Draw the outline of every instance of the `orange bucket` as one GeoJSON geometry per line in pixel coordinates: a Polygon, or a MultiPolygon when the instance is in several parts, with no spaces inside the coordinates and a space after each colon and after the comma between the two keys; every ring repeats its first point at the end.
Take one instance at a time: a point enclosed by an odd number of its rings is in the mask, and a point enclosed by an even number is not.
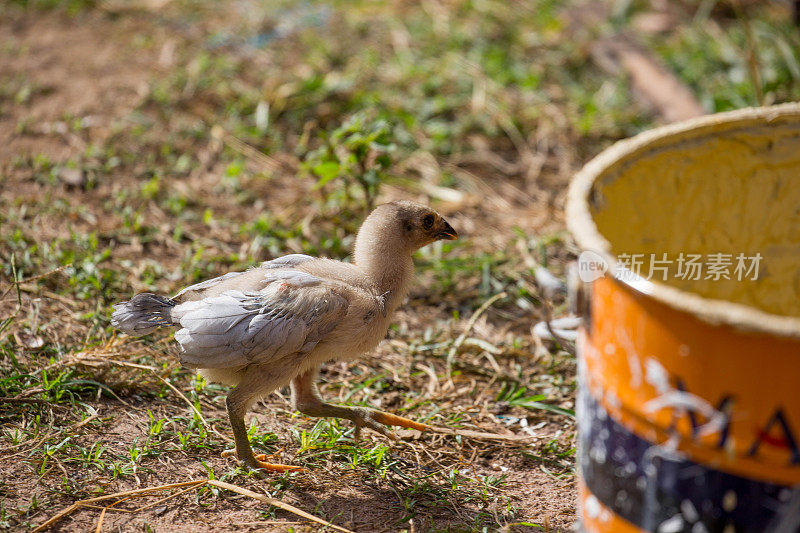
{"type": "Polygon", "coordinates": [[[571,183],[566,210],[569,228],[582,251],[578,264],[585,305],[584,326],[579,339],[579,380],[578,421],[580,518],[586,532],[800,531],[800,104],[788,104],[713,115],[653,130],[616,144],[587,164],[571,183]]]}

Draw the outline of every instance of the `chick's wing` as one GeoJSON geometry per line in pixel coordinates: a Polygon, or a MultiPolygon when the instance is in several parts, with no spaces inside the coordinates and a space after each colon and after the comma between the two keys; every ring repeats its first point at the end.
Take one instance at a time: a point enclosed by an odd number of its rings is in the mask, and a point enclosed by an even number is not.
{"type": "Polygon", "coordinates": [[[174,335],[182,349],[181,360],[184,365],[200,368],[232,368],[254,363],[263,364],[278,360],[290,354],[310,352],[339,322],[347,313],[349,302],[335,284],[304,272],[282,269],[270,269],[265,272],[258,291],[232,290],[196,301],[187,302],[174,308],[172,315],[183,327],[174,335]]]}

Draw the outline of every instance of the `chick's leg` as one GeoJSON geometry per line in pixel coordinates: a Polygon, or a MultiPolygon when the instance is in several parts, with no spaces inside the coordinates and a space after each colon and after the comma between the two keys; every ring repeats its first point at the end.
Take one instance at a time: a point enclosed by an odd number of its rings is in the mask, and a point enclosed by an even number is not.
{"type": "Polygon", "coordinates": [[[332,417],[348,419],[354,422],[356,429],[356,439],[358,439],[362,427],[367,427],[389,438],[396,439],[396,437],[386,429],[385,425],[392,426],[397,426],[424,431],[431,428],[430,426],[396,415],[368,408],[339,406],[325,403],[322,399],[315,382],[317,370],[313,369],[297,376],[291,383],[292,397],[295,408],[304,414],[315,417],[332,417]]]}
{"type": "Polygon", "coordinates": [[[248,386],[248,381],[244,382],[232,390],[226,399],[226,405],[235,443],[235,450],[227,450],[222,453],[223,457],[232,456],[235,452],[236,457],[249,468],[257,470],[261,469],[270,472],[282,472],[302,470],[301,467],[289,465],[268,463],[261,460],[264,456],[255,456],[249,442],[246,427],[244,421],[244,416],[257,395],[253,393],[253,387],[248,386]]]}

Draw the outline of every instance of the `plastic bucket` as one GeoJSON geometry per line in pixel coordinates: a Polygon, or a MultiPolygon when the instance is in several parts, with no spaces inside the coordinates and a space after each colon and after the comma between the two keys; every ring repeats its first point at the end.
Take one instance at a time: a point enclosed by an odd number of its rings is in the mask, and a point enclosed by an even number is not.
{"type": "Polygon", "coordinates": [[[649,131],[614,145],[586,165],[571,183],[567,206],[568,225],[582,251],[579,268],[587,303],[584,325],[579,341],[579,379],[578,422],[580,519],[586,531],[781,531],[800,530],[800,131],[800,105],[790,104],[708,116],[649,131]]]}

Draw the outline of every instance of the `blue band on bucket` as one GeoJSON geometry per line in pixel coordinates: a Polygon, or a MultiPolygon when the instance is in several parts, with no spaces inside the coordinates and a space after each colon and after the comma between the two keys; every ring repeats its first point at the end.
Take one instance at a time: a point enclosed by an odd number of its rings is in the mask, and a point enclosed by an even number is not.
{"type": "Polygon", "coordinates": [[[579,416],[579,462],[584,483],[595,498],[619,516],[645,531],[696,532],[735,531],[740,532],[800,532],[800,487],[788,487],[729,474],[689,460],[684,455],[671,451],[666,445],[658,446],[639,437],[612,419],[604,408],[583,388],[579,394],[581,412],[579,416]]]}

